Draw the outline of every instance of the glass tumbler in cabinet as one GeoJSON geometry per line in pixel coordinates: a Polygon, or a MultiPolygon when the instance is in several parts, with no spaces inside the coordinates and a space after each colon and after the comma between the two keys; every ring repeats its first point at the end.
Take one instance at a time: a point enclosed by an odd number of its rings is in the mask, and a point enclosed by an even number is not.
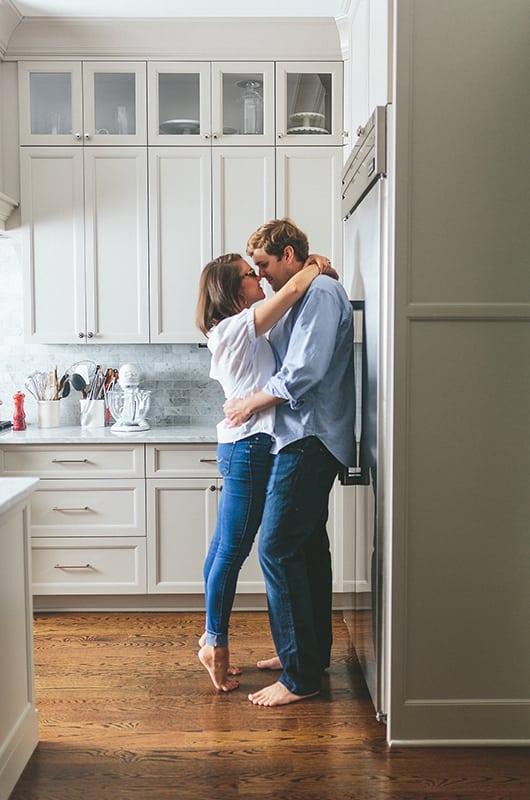
{"type": "Polygon", "coordinates": [[[82,81],[81,64],[77,62],[19,62],[18,68],[19,86],[19,112],[20,144],[25,145],[81,145],[83,129],[82,110],[82,81]]]}

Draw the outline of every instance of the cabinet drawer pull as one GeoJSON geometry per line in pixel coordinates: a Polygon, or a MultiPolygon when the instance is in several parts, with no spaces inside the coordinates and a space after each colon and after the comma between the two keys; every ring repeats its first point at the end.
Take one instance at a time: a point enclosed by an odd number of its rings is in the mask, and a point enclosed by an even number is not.
{"type": "Polygon", "coordinates": [[[92,565],[89,563],[84,564],[55,564],[53,569],[92,569],[92,565]]]}
{"type": "Polygon", "coordinates": [[[89,460],[86,458],[82,459],[52,459],[51,462],[54,463],[89,463],[89,460]]]}
{"type": "Polygon", "coordinates": [[[53,511],[62,512],[87,512],[91,510],[89,506],[75,507],[58,507],[56,506],[51,508],[53,511]]]}
{"type": "Polygon", "coordinates": [[[199,463],[208,463],[217,464],[217,459],[215,458],[200,458],[199,461],[199,463]]]}

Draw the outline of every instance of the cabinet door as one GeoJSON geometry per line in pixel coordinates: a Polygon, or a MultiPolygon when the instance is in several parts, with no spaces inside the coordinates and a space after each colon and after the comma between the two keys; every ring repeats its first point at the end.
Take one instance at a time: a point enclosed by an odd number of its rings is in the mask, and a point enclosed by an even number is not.
{"type": "Polygon", "coordinates": [[[116,343],[147,342],[149,338],[148,305],[147,148],[120,148],[85,147],[84,152],[85,170],[86,279],[87,293],[87,338],[95,342],[116,343]]]}
{"type": "Polygon", "coordinates": [[[166,145],[211,145],[210,90],[210,64],[190,62],[149,62],[148,69],[149,144],[166,145]]]}
{"type": "Polygon", "coordinates": [[[343,79],[342,62],[279,62],[276,66],[276,111],[277,141],[282,144],[296,145],[317,144],[330,145],[343,143],[342,107],[343,103],[343,79]]]}
{"type": "Polygon", "coordinates": [[[86,144],[118,145],[138,145],[147,143],[146,116],[146,65],[142,62],[85,62],[83,66],[84,118],[83,136],[86,144]]]}
{"type": "Polygon", "coordinates": [[[211,479],[148,479],[147,484],[148,577],[148,592],[153,593],[203,593],[203,564],[216,521],[218,490],[218,482],[211,479]]]}
{"type": "Polygon", "coordinates": [[[213,165],[213,196],[215,200],[213,210],[213,256],[225,253],[238,252],[245,256],[246,242],[249,235],[267,220],[274,218],[275,208],[275,179],[274,148],[241,147],[237,148],[212,149],[213,165]]]}
{"type": "Polygon", "coordinates": [[[211,149],[185,147],[175,148],[149,148],[150,167],[149,172],[151,333],[151,342],[195,343],[204,340],[195,323],[195,308],[200,274],[211,255],[211,149]]]}
{"type": "Polygon", "coordinates": [[[257,145],[274,144],[274,64],[265,62],[224,62],[212,64],[212,145],[257,145]]]}
{"type": "Polygon", "coordinates": [[[84,208],[83,193],[83,152],[74,148],[21,148],[21,188],[22,250],[24,275],[25,337],[28,342],[43,343],[75,343],[85,334],[84,208]]]}
{"type": "Polygon", "coordinates": [[[19,109],[20,145],[83,145],[82,96],[82,75],[80,62],[19,62],[18,68],[19,84],[19,109]]]}
{"type": "Polygon", "coordinates": [[[277,149],[277,217],[289,216],[308,235],[311,252],[329,256],[335,269],[342,274],[342,229],[340,204],[341,192],[342,148],[283,147],[277,149]]]}

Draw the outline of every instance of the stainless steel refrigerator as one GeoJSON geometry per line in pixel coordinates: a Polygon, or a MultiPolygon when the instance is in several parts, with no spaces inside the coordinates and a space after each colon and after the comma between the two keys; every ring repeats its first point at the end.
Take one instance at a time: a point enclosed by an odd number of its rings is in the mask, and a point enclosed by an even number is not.
{"type": "Polygon", "coordinates": [[[382,416],[382,398],[380,390],[381,350],[381,332],[385,322],[382,316],[382,274],[385,255],[386,185],[387,164],[386,153],[386,130],[387,108],[378,106],[364,127],[359,129],[356,144],[343,170],[342,191],[342,211],[344,219],[344,284],[352,301],[355,323],[356,408],[357,414],[355,430],[357,445],[357,463],[344,470],[341,482],[355,486],[355,548],[352,604],[345,614],[345,620],[374,704],[377,718],[384,723],[386,719],[385,664],[384,561],[384,545],[379,515],[382,489],[378,486],[378,469],[380,457],[382,416]]]}

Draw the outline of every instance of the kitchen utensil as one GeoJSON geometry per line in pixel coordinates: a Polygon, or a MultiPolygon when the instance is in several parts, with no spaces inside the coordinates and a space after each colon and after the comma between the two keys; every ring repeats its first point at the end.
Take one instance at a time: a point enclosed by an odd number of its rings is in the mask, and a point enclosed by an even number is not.
{"type": "Polygon", "coordinates": [[[88,387],[84,378],[78,373],[73,373],[70,378],[70,382],[74,389],[83,393],[83,397],[87,397],[87,391],[88,387]]]}

